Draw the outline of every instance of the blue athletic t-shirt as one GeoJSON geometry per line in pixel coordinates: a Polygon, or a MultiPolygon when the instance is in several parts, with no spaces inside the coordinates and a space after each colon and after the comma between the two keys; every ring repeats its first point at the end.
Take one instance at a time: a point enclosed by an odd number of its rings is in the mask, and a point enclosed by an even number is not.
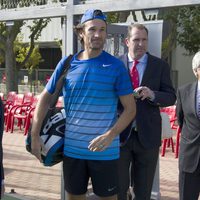
{"type": "MultiPolygon", "coordinates": [[[[88,149],[89,142],[98,136],[102,135],[112,127],[116,123],[117,117],[117,109],[118,97],[132,93],[132,88],[128,72],[121,61],[104,51],[97,57],[86,60],[77,60],[77,53],[72,59],[70,68],[66,77],[63,89],[64,102],[66,114],[66,125],[64,147],[64,155],[75,158],[94,160],[111,160],[119,158],[119,137],[116,137],[108,148],[101,152],[93,152],[88,149]]],[[[58,64],[46,87],[46,88],[49,93],[53,93],[58,79],[64,66],[64,61],[68,58],[63,58],[58,64]]]]}

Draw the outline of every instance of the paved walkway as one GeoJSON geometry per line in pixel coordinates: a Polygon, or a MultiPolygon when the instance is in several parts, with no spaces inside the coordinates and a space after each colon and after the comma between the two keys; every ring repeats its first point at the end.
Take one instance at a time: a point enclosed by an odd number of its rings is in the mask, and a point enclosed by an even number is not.
{"type": "MultiPolygon", "coordinates": [[[[55,166],[50,168],[44,167],[31,155],[25,150],[25,137],[22,132],[19,131],[14,133],[4,133],[3,141],[4,153],[4,159],[5,177],[6,193],[9,193],[14,190],[16,197],[22,197],[27,200],[60,200],[61,184],[60,177],[61,165],[59,164],[55,166]]],[[[165,157],[160,157],[160,184],[161,200],[178,200],[178,164],[178,160],[174,158],[174,153],[171,152],[171,149],[167,149],[165,157]]]]}

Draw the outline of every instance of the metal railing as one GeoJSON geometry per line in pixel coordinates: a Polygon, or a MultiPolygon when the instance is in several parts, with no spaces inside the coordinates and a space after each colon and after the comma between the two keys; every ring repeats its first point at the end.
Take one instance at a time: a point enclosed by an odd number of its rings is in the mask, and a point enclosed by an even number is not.
{"type": "MultiPolygon", "coordinates": [[[[18,72],[18,92],[22,92],[21,93],[29,91],[34,93],[35,94],[41,93],[41,92],[48,81],[50,77],[53,72],[53,70],[43,69],[39,69],[35,70],[32,74],[28,74],[28,71],[24,69],[23,69],[18,72]]],[[[5,70],[4,68],[0,68],[0,91],[6,93],[6,83],[5,70]]]]}
{"type": "Polygon", "coordinates": [[[67,0],[0,0],[0,9],[8,9],[19,8],[26,7],[37,6],[46,5],[54,3],[60,3],[67,2],[67,0]]]}

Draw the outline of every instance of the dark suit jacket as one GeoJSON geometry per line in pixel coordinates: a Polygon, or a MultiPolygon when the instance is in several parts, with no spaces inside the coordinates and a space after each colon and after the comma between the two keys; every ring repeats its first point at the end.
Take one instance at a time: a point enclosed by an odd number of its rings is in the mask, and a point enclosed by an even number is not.
{"type": "Polygon", "coordinates": [[[196,100],[197,82],[195,82],[183,86],[178,89],[177,96],[177,114],[178,122],[182,130],[181,133],[180,151],[179,158],[179,168],[184,171],[187,172],[194,172],[197,167],[198,163],[200,160],[200,120],[197,115],[196,110],[196,100]]]}
{"type": "MultiPolygon", "coordinates": [[[[0,189],[1,191],[1,187],[2,179],[4,179],[4,175],[3,164],[3,152],[2,143],[2,139],[4,127],[4,109],[3,104],[0,98],[0,189]]],[[[1,195],[0,198],[1,200],[1,195]]]]}
{"type": "MultiPolygon", "coordinates": [[[[142,145],[147,149],[156,148],[161,145],[161,119],[159,107],[163,107],[173,105],[176,100],[176,95],[170,77],[170,69],[168,64],[162,60],[152,55],[148,54],[147,66],[142,79],[141,86],[146,86],[153,90],[155,94],[155,99],[153,102],[147,99],[143,100],[137,99],[136,104],[136,122],[139,139],[142,145]]],[[[120,58],[124,63],[128,70],[128,58],[127,54],[120,57],[120,58]]],[[[131,131],[127,129],[124,131],[131,131]]]]}

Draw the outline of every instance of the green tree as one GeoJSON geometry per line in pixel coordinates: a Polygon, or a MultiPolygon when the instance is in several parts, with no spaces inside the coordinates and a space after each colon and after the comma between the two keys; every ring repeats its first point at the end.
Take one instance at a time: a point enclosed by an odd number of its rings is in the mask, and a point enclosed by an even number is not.
{"type": "MultiPolygon", "coordinates": [[[[33,50],[29,58],[25,64],[24,68],[28,70],[28,75],[29,73],[30,80],[29,80],[31,85],[30,90],[32,93],[33,79],[33,73],[38,67],[39,63],[44,61],[41,56],[40,52],[39,51],[39,47],[40,46],[36,45],[33,50]]],[[[30,46],[27,46],[21,43],[19,43],[19,47],[18,54],[16,59],[17,63],[22,63],[26,57],[30,49],[30,46]]]]}
{"type": "Polygon", "coordinates": [[[29,34],[30,41],[28,51],[26,55],[23,60],[20,61],[22,62],[16,62],[16,59],[19,51],[18,50],[15,45],[17,42],[17,37],[21,30],[22,26],[26,25],[26,22],[22,20],[20,21],[14,21],[12,26],[6,26],[6,23],[0,23],[0,52],[1,56],[0,60],[4,59],[5,63],[6,79],[6,88],[7,92],[10,91],[18,91],[18,71],[25,66],[27,66],[26,64],[29,60],[31,56],[35,46],[35,42],[39,37],[41,35],[41,31],[45,28],[50,20],[51,19],[37,19],[39,20],[34,20],[32,21],[32,25],[27,27],[30,29],[30,36],[29,34]]]}
{"type": "MultiPolygon", "coordinates": [[[[39,46],[37,46],[39,45],[35,46],[29,58],[26,62],[24,66],[25,69],[27,69],[29,74],[31,75],[35,69],[37,69],[40,62],[43,62],[43,60],[39,51],[39,46]]],[[[17,63],[23,63],[28,54],[30,50],[30,46],[27,46],[27,47],[21,43],[20,43],[18,47],[19,48],[18,53],[16,59],[17,63]]]]}
{"type": "Polygon", "coordinates": [[[164,13],[165,13],[162,17],[167,21],[169,22],[169,26],[170,32],[167,38],[164,40],[163,45],[163,53],[165,57],[169,54],[174,47],[178,44],[184,48],[185,48],[187,53],[185,54],[190,55],[196,53],[200,48],[200,6],[184,6],[177,8],[165,9],[164,13]]]}
{"type": "Polygon", "coordinates": [[[194,6],[192,7],[182,7],[179,11],[177,27],[178,27],[178,34],[177,39],[179,44],[185,48],[187,50],[188,54],[193,54],[197,52],[200,48],[200,6],[194,6]]]}

